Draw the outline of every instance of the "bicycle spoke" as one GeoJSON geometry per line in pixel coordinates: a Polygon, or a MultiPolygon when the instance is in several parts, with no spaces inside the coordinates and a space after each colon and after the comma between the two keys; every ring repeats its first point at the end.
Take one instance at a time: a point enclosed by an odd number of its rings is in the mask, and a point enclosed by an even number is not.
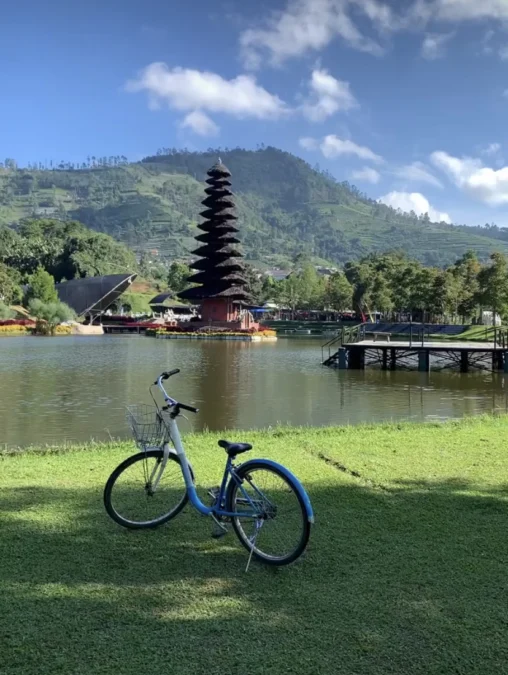
{"type": "Polygon", "coordinates": [[[164,517],[180,505],[186,494],[185,482],[179,464],[172,459],[168,461],[155,490],[154,483],[159,477],[163,455],[161,451],[155,456],[151,454],[147,454],[123,469],[116,478],[111,490],[110,498],[112,509],[123,519],[131,523],[151,523],[164,517]]]}

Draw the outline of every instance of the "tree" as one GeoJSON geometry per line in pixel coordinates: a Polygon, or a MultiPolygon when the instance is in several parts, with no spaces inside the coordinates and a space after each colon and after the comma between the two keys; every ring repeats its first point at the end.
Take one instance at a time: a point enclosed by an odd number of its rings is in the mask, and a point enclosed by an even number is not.
{"type": "Polygon", "coordinates": [[[453,273],[457,280],[458,284],[458,298],[457,311],[462,318],[463,323],[474,315],[478,304],[479,294],[480,288],[478,278],[481,268],[481,266],[476,255],[473,251],[468,251],[457,261],[453,269],[453,273]]]}
{"type": "Polygon", "coordinates": [[[13,318],[15,314],[9,307],[0,300],[0,320],[3,320],[13,318]]]}
{"type": "Polygon", "coordinates": [[[448,314],[456,314],[458,302],[458,285],[457,280],[450,270],[437,272],[432,283],[429,294],[429,300],[428,309],[433,315],[441,318],[448,314]]]}
{"type": "Polygon", "coordinates": [[[421,311],[423,321],[425,321],[425,313],[430,311],[432,304],[432,294],[434,281],[437,271],[433,268],[420,267],[414,277],[414,283],[411,301],[411,308],[421,311]]]}
{"type": "Polygon", "coordinates": [[[249,295],[252,299],[253,304],[258,304],[262,302],[262,282],[257,273],[251,265],[245,265],[245,269],[243,275],[247,281],[247,285],[246,289],[249,295]]]}
{"type": "Polygon", "coordinates": [[[292,273],[285,279],[279,282],[277,290],[277,299],[279,303],[288,308],[293,312],[299,307],[302,299],[302,287],[301,280],[296,273],[292,273]]]}
{"type": "Polygon", "coordinates": [[[0,301],[8,305],[14,304],[20,302],[23,294],[20,284],[20,276],[18,272],[0,262],[0,301]]]}
{"type": "Polygon", "coordinates": [[[351,308],[353,300],[353,288],[343,272],[339,272],[330,276],[326,283],[325,299],[328,306],[333,309],[340,312],[345,311],[351,308]]]}
{"type": "Polygon", "coordinates": [[[36,318],[36,333],[43,335],[54,335],[58,325],[66,321],[69,321],[75,318],[75,313],[69,306],[64,303],[58,301],[54,302],[44,302],[37,298],[33,298],[29,304],[30,314],[36,318]]]}
{"type": "Polygon", "coordinates": [[[495,252],[490,256],[491,260],[491,264],[483,268],[478,275],[479,289],[479,298],[482,305],[491,309],[495,315],[506,315],[508,310],[508,265],[506,256],[499,252],[495,252]]]}
{"type": "Polygon", "coordinates": [[[391,311],[394,305],[392,298],[391,286],[388,279],[384,275],[382,272],[377,272],[374,277],[373,286],[370,295],[373,309],[378,312],[385,313],[385,314],[391,311]]]}
{"type": "Polygon", "coordinates": [[[324,278],[319,276],[314,266],[309,263],[305,263],[301,271],[298,275],[298,279],[300,286],[300,300],[301,306],[311,309],[322,306],[324,298],[324,278]]]}
{"type": "Polygon", "coordinates": [[[187,278],[190,276],[191,272],[189,268],[186,264],[174,261],[170,267],[168,277],[168,285],[171,290],[176,293],[185,290],[189,285],[187,278]]]}
{"type": "Polygon", "coordinates": [[[363,261],[359,263],[347,263],[345,267],[345,274],[353,289],[353,301],[354,309],[361,314],[368,313],[372,307],[372,300],[371,293],[373,288],[374,276],[372,266],[367,262],[363,261]]]}
{"type": "Polygon", "coordinates": [[[53,277],[41,267],[39,267],[29,280],[29,287],[26,294],[26,302],[30,303],[33,300],[39,300],[42,304],[55,303],[58,301],[58,296],[55,287],[55,282],[53,277]]]}

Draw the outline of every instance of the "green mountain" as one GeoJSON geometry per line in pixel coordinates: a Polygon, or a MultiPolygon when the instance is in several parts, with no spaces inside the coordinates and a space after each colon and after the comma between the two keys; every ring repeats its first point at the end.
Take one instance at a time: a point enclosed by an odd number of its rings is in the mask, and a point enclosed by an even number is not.
{"type": "Polygon", "coordinates": [[[193,248],[207,170],[219,156],[232,172],[240,219],[241,235],[247,258],[258,264],[282,265],[299,253],[308,253],[317,261],[337,264],[362,257],[371,252],[400,249],[428,265],[442,266],[453,262],[468,249],[474,249],[483,260],[495,249],[508,253],[508,233],[496,227],[471,227],[432,223],[425,217],[401,213],[370,199],[347,182],[339,183],[329,174],[313,168],[301,159],[275,148],[264,147],[256,151],[234,150],[213,150],[203,153],[184,152],[166,149],[138,163],[127,163],[124,158],[102,158],[77,166],[61,164],[59,169],[15,169],[11,162],[8,169],[0,169],[0,223],[15,225],[28,217],[40,216],[79,220],[95,230],[109,234],[126,243],[136,251],[156,251],[161,258],[185,258],[193,248]]]}

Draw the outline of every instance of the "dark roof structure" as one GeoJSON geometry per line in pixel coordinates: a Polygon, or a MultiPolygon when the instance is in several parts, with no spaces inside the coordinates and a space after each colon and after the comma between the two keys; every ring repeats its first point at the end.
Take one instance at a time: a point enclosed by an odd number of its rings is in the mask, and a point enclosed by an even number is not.
{"type": "Polygon", "coordinates": [[[91,314],[100,315],[123,294],[136,278],[138,274],[120,274],[106,276],[79,278],[56,284],[56,290],[60,301],[68,305],[80,316],[91,314]]]}
{"type": "Polygon", "coordinates": [[[201,245],[192,253],[201,258],[189,266],[198,272],[190,276],[187,281],[199,285],[185,290],[178,294],[182,299],[198,302],[208,298],[226,298],[243,303],[250,301],[245,289],[247,282],[243,274],[244,266],[241,260],[243,256],[237,246],[241,242],[235,235],[238,231],[236,224],[237,219],[230,180],[231,174],[225,165],[220,160],[206,173],[209,177],[206,181],[209,187],[205,189],[206,197],[201,203],[207,208],[199,214],[206,220],[197,227],[204,232],[195,238],[201,245]]]}
{"type": "Polygon", "coordinates": [[[171,292],[165,292],[159,294],[150,300],[148,304],[151,305],[159,305],[165,302],[170,299],[174,299],[174,294],[171,292]]]}
{"type": "Polygon", "coordinates": [[[149,301],[149,304],[153,311],[162,312],[169,309],[178,310],[186,314],[192,310],[192,306],[184,304],[177,300],[174,300],[174,293],[170,292],[164,292],[156,296],[149,301]]]}

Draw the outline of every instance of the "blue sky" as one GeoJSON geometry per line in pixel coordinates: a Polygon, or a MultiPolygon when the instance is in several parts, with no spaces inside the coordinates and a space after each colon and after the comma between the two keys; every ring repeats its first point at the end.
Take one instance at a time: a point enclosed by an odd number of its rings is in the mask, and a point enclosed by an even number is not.
{"type": "Polygon", "coordinates": [[[0,158],[13,157],[20,163],[49,160],[81,161],[88,155],[124,154],[134,161],[164,145],[197,149],[220,146],[255,148],[260,143],[275,145],[331,171],[338,179],[351,181],[368,194],[404,210],[429,211],[431,218],[470,224],[493,222],[508,227],[508,0],[311,0],[164,0],[78,0],[74,2],[21,0],[4,7],[0,27],[0,81],[3,94],[0,107],[0,158]]]}

